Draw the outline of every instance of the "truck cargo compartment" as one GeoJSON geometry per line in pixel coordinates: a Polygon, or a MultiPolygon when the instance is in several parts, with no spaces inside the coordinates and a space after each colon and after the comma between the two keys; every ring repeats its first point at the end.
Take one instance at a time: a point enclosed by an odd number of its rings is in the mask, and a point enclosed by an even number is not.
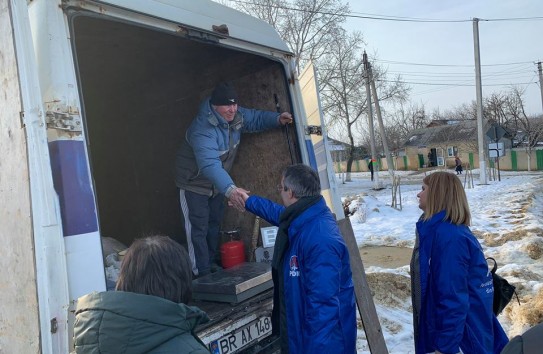
{"type": "MultiPolygon", "coordinates": [[[[195,115],[201,102],[219,81],[231,81],[236,88],[241,106],[275,111],[274,94],[278,97],[281,110],[291,111],[287,78],[284,65],[272,56],[253,53],[221,45],[220,41],[205,40],[196,36],[168,32],[83,11],[75,11],[70,18],[76,65],[82,93],[84,127],[86,131],[86,141],[97,204],[100,234],[105,237],[112,237],[128,245],[137,237],[152,234],[164,234],[184,243],[178,192],[174,180],[173,170],[175,153],[184,137],[185,131],[195,115]]],[[[291,163],[285,131],[278,128],[272,131],[252,134],[244,134],[231,175],[237,185],[257,194],[280,202],[274,186],[280,181],[280,172],[291,163]]],[[[222,229],[240,228],[242,237],[247,247],[254,222],[254,215],[226,209],[222,229]]],[[[290,129],[290,139],[295,158],[299,161],[299,148],[294,129],[290,129]]]]}

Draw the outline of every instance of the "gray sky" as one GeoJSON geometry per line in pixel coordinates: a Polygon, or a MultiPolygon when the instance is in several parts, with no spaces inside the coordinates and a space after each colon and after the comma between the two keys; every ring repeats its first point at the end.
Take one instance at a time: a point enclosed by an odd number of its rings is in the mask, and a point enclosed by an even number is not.
{"type": "Polygon", "coordinates": [[[388,68],[390,73],[401,73],[404,82],[412,82],[411,100],[416,103],[423,103],[430,114],[437,107],[443,112],[461,104],[475,100],[475,86],[445,86],[441,84],[460,85],[475,85],[473,30],[472,18],[480,18],[479,31],[483,89],[483,97],[510,88],[512,84],[522,83],[519,87],[526,89],[525,98],[527,114],[542,114],[542,106],[536,62],[543,60],[543,0],[444,0],[434,1],[412,0],[408,1],[394,0],[349,1],[353,15],[380,17],[402,17],[412,19],[453,20],[469,20],[465,22],[442,23],[438,22],[407,22],[352,18],[348,20],[347,29],[361,31],[367,44],[368,55],[377,57],[377,64],[388,68]],[[542,17],[538,20],[483,21],[483,19],[505,19],[542,17]],[[413,64],[447,65],[443,66],[417,65],[413,64]],[[510,65],[494,65],[517,63],[510,65]]]}
{"type": "MultiPolygon", "coordinates": [[[[366,50],[369,56],[377,60],[374,64],[387,68],[390,74],[402,74],[402,79],[412,88],[410,100],[414,103],[424,105],[428,114],[438,108],[442,112],[475,100],[475,83],[473,25],[471,20],[475,17],[480,18],[479,27],[480,49],[482,69],[483,98],[495,92],[506,91],[513,85],[525,90],[524,98],[527,115],[543,114],[536,62],[543,61],[543,0],[350,0],[349,4],[353,15],[359,16],[450,21],[465,21],[461,22],[414,22],[394,21],[359,18],[349,18],[345,27],[349,30],[361,31],[367,44],[366,50]],[[542,17],[536,20],[483,21],[487,20],[542,17]]],[[[229,1],[214,0],[228,5],[229,1]]]]}

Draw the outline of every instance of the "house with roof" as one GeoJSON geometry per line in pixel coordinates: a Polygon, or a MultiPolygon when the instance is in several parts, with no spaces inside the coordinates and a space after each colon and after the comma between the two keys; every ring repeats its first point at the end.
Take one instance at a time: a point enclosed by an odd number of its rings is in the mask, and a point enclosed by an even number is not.
{"type": "MultiPolygon", "coordinates": [[[[424,128],[412,131],[402,146],[392,152],[394,170],[416,170],[428,168],[454,168],[456,154],[461,160],[464,168],[479,168],[479,158],[477,120],[433,120],[424,128]]],[[[514,126],[500,125],[492,121],[483,123],[483,133],[485,152],[489,157],[486,167],[512,171],[525,170],[543,170],[543,117],[522,121],[523,125],[514,126]]],[[[366,159],[356,156],[352,166],[352,172],[368,172],[366,159]]],[[[334,166],[337,171],[345,171],[345,162],[337,155],[334,166]]],[[[386,158],[379,158],[378,165],[382,171],[388,169],[386,158]]],[[[346,144],[339,142],[337,148],[346,157],[345,150],[346,144]]]]}
{"type": "MultiPolygon", "coordinates": [[[[345,143],[335,139],[328,137],[327,139],[330,152],[333,163],[345,163],[348,159],[351,148],[350,144],[345,143]]],[[[366,149],[362,146],[358,146],[354,148],[354,162],[356,163],[360,160],[364,159],[368,153],[366,149]]]]}
{"type": "MultiPolygon", "coordinates": [[[[413,131],[408,137],[403,146],[404,151],[400,152],[404,159],[404,164],[407,169],[416,169],[441,166],[446,168],[455,166],[455,156],[459,157],[465,167],[470,167],[475,168],[479,167],[478,148],[477,124],[476,120],[434,120],[427,127],[413,131]]],[[[496,141],[490,141],[490,139],[485,133],[485,147],[489,142],[503,144],[504,149],[511,149],[511,143],[510,135],[506,133],[496,141]]],[[[487,132],[493,125],[487,122],[483,126],[483,132],[487,132]]]]}

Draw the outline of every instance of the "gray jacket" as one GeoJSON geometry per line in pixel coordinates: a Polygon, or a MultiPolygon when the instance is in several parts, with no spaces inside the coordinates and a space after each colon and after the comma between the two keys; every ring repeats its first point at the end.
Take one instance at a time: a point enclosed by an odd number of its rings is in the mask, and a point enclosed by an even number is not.
{"type": "Polygon", "coordinates": [[[275,112],[263,111],[238,107],[238,111],[233,121],[229,123],[214,110],[210,104],[208,98],[203,102],[197,115],[187,130],[183,143],[176,156],[175,169],[176,187],[196,193],[209,196],[221,193],[228,197],[227,191],[235,185],[228,173],[232,167],[240,142],[242,132],[255,132],[273,128],[279,126],[279,114],[275,112]]]}

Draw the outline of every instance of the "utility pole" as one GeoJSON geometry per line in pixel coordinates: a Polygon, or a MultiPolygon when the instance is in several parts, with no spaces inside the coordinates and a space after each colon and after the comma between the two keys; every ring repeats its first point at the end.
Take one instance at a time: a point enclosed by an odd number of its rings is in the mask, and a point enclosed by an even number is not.
{"type": "Polygon", "coordinates": [[[482,92],[481,71],[479,41],[478,18],[474,18],[473,21],[474,53],[475,57],[476,85],[477,114],[477,130],[479,153],[480,183],[481,184],[487,184],[487,182],[485,152],[483,128],[482,92]]]}
{"type": "Polygon", "coordinates": [[[542,108],[543,106],[543,74],[542,65],[541,61],[537,63],[538,67],[539,78],[540,88],[542,104],[542,108]]]}
{"type": "Polygon", "coordinates": [[[367,95],[367,102],[368,120],[370,136],[371,160],[374,173],[374,189],[376,190],[380,189],[379,178],[379,170],[378,165],[374,165],[377,160],[375,141],[372,106],[371,103],[370,78],[370,72],[369,65],[366,52],[364,50],[363,57],[365,83],[367,95]]]}
{"type": "Polygon", "coordinates": [[[371,89],[373,94],[374,101],[376,113],[378,120],[384,151],[387,161],[388,170],[391,177],[394,178],[394,169],[392,157],[389,152],[387,139],[381,113],[379,101],[376,89],[371,66],[369,62],[368,65],[370,80],[371,89]]]}

